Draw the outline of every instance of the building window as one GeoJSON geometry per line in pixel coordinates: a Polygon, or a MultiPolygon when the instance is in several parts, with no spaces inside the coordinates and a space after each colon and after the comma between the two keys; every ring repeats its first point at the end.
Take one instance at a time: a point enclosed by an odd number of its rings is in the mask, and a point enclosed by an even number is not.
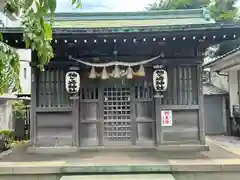
{"type": "Polygon", "coordinates": [[[27,79],[27,68],[24,68],[24,79],[27,79]]]}

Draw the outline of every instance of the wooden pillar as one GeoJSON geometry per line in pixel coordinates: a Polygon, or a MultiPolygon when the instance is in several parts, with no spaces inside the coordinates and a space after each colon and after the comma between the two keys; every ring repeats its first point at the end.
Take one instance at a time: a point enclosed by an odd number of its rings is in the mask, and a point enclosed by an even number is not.
{"type": "MultiPolygon", "coordinates": [[[[32,67],[31,70],[31,109],[30,113],[31,117],[30,124],[30,139],[32,142],[34,147],[36,145],[37,141],[37,117],[36,113],[37,99],[36,97],[37,93],[36,88],[37,90],[37,69],[34,67],[32,67]]],[[[33,55],[32,56],[32,61],[33,59],[33,55]]],[[[31,53],[34,54],[33,52],[31,53]]]]}
{"type": "Polygon", "coordinates": [[[73,108],[72,115],[72,125],[73,141],[73,146],[78,147],[80,146],[80,142],[79,138],[80,134],[80,129],[79,112],[79,97],[76,95],[75,95],[71,97],[72,103],[72,110],[73,108]]]}
{"type": "Polygon", "coordinates": [[[163,144],[163,135],[161,123],[161,97],[159,95],[155,95],[154,97],[155,105],[155,114],[156,122],[155,120],[156,124],[156,134],[155,132],[156,138],[155,136],[156,140],[156,144],[157,146],[163,144]]]}
{"type": "Polygon", "coordinates": [[[130,101],[131,105],[131,132],[132,138],[131,136],[132,144],[132,145],[136,145],[137,143],[137,138],[138,128],[136,120],[136,104],[135,100],[134,87],[135,87],[133,83],[131,89],[130,87],[131,91],[131,98],[130,96],[131,103],[130,101]]]}
{"type": "Polygon", "coordinates": [[[98,117],[97,128],[98,144],[99,146],[103,146],[104,144],[104,95],[103,84],[99,83],[98,86],[98,92],[99,96],[98,107],[97,105],[98,109],[97,116],[98,117]]]}
{"type": "Polygon", "coordinates": [[[205,121],[204,114],[204,99],[203,92],[202,75],[202,65],[199,65],[197,69],[198,86],[198,92],[199,108],[200,106],[198,119],[199,123],[199,131],[200,143],[201,145],[205,145],[206,143],[206,137],[205,139],[206,133],[205,121]]]}
{"type": "Polygon", "coordinates": [[[228,124],[227,115],[226,108],[227,110],[226,105],[226,96],[224,96],[226,95],[222,96],[222,118],[224,130],[225,134],[228,135],[228,124]]]}

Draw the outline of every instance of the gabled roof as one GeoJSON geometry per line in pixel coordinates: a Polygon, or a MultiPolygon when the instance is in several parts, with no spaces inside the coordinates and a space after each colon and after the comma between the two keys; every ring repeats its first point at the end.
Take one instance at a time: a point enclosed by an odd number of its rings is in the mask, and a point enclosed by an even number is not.
{"type": "MultiPolygon", "coordinates": [[[[122,27],[136,27],[136,26],[140,27],[147,26],[162,26],[181,25],[212,24],[216,22],[212,19],[210,17],[209,11],[205,9],[190,9],[188,10],[172,10],[152,11],[130,12],[108,12],[86,13],[56,13],[55,18],[54,27],[68,27],[91,28],[101,28],[122,27]]],[[[49,17],[45,18],[49,20],[49,17]]]]}
{"type": "MultiPolygon", "coordinates": [[[[175,37],[176,36],[188,38],[192,38],[197,36],[197,40],[202,38],[202,36],[217,36],[218,40],[232,40],[233,35],[239,35],[240,23],[217,23],[212,19],[210,17],[209,11],[205,9],[190,9],[186,10],[166,10],[162,11],[128,12],[124,12],[80,13],[56,13],[54,23],[53,34],[60,35],[74,36],[77,34],[97,34],[134,33],[156,33],[158,36],[171,34],[175,37]],[[223,36],[228,34],[228,38],[224,39],[223,36]]],[[[9,27],[7,26],[0,29],[0,32],[7,34],[23,33],[23,27],[9,27]]],[[[50,17],[46,17],[47,21],[50,17]]]]}
{"type": "Polygon", "coordinates": [[[240,44],[238,47],[222,55],[215,58],[211,61],[207,63],[203,64],[203,68],[208,68],[213,66],[218,63],[218,62],[227,60],[232,58],[233,57],[238,56],[236,55],[240,55],[240,44]]]}

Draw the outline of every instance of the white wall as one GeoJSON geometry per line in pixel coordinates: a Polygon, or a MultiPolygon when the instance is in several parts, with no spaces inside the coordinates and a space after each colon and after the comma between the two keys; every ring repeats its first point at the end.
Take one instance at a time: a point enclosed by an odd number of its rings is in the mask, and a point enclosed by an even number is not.
{"type": "Polygon", "coordinates": [[[4,27],[20,27],[21,24],[19,20],[14,21],[10,19],[2,12],[1,13],[1,8],[0,10],[0,18],[4,25],[4,27]]]}
{"type": "MultiPolygon", "coordinates": [[[[219,88],[224,90],[228,92],[229,91],[228,76],[226,76],[219,75],[215,72],[211,72],[211,83],[217,87],[219,87],[219,88]]],[[[221,74],[223,74],[222,72],[221,74]]],[[[225,74],[227,75],[227,73],[225,74]]]]}
{"type": "Polygon", "coordinates": [[[239,103],[238,87],[238,71],[236,70],[234,71],[229,71],[229,93],[230,103],[230,107],[231,117],[232,115],[232,106],[234,105],[238,105],[239,103]]]}
{"type": "Polygon", "coordinates": [[[29,63],[31,62],[31,50],[29,49],[18,49],[17,51],[19,55],[20,59],[20,85],[21,83],[22,92],[20,93],[29,94],[31,93],[31,68],[29,63]]]}
{"type": "Polygon", "coordinates": [[[20,80],[21,88],[22,92],[20,93],[29,94],[31,93],[31,69],[29,65],[29,62],[27,61],[21,61],[20,64],[20,80]]]}
{"type": "Polygon", "coordinates": [[[0,130],[3,129],[12,129],[12,107],[10,102],[9,101],[1,100],[0,101],[0,130]]]}

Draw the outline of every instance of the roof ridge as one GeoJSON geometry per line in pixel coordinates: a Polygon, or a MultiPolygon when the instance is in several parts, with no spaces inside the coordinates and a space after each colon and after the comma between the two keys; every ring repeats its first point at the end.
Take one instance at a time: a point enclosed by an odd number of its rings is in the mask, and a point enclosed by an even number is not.
{"type": "Polygon", "coordinates": [[[224,57],[233,53],[239,50],[240,50],[240,45],[238,45],[238,47],[233,49],[222,55],[216,57],[216,59],[224,57]]]}
{"type": "MultiPolygon", "coordinates": [[[[110,20],[119,19],[123,19],[128,20],[126,19],[131,19],[131,20],[136,18],[139,19],[161,19],[173,17],[174,18],[202,18],[206,20],[206,21],[210,21],[211,19],[209,15],[209,11],[204,8],[199,9],[201,8],[197,9],[187,9],[169,10],[149,11],[126,12],[63,12],[55,13],[55,20],[68,20],[72,19],[76,21],[77,20],[105,20],[112,19],[110,20]]],[[[49,16],[44,17],[48,20],[49,18],[50,20],[50,16],[49,16]]]]}
{"type": "Polygon", "coordinates": [[[238,45],[238,47],[233,49],[222,55],[216,57],[212,59],[213,60],[205,64],[203,64],[204,67],[216,62],[217,61],[225,57],[227,57],[227,56],[236,52],[239,50],[240,50],[240,45],[238,45]]]}
{"type": "Polygon", "coordinates": [[[56,12],[55,15],[68,14],[73,14],[90,15],[100,15],[98,14],[109,15],[115,14],[117,15],[136,14],[162,14],[166,13],[168,14],[173,12],[174,13],[181,13],[186,14],[188,15],[189,13],[196,14],[200,14],[204,11],[202,10],[206,11],[206,8],[197,8],[195,9],[178,9],[160,10],[153,10],[135,11],[129,11],[111,12],[108,11],[104,12],[105,11],[101,12],[56,12]]]}

